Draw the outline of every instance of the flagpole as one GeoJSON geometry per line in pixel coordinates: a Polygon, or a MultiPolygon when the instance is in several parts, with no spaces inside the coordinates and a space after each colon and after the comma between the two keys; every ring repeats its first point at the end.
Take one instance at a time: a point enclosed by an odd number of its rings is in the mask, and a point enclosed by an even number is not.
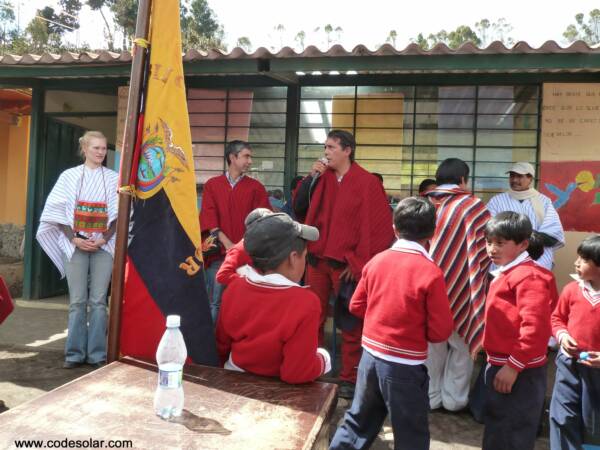
{"type": "Polygon", "coordinates": [[[121,318],[121,311],[123,296],[125,261],[127,250],[129,223],[132,197],[130,189],[131,170],[133,164],[134,148],[137,131],[144,74],[146,64],[149,27],[151,0],[140,0],[138,8],[128,101],[121,157],[119,196],[119,203],[116,230],[116,237],[109,316],[107,362],[112,362],[119,359],[121,318]]]}

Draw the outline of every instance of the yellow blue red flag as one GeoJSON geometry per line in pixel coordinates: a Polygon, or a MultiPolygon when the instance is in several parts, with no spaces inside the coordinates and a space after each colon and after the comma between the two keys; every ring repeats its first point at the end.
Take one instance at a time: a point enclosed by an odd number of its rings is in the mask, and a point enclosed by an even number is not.
{"type": "Polygon", "coordinates": [[[215,365],[218,361],[202,268],[201,240],[196,197],[194,165],[182,61],[179,0],[153,0],[150,23],[150,71],[148,75],[142,131],[138,138],[141,143],[136,179],[136,200],[133,207],[125,279],[121,334],[121,352],[126,355],[149,359],[153,359],[160,339],[165,329],[165,316],[178,313],[181,317],[181,328],[190,357],[194,363],[215,365]]]}

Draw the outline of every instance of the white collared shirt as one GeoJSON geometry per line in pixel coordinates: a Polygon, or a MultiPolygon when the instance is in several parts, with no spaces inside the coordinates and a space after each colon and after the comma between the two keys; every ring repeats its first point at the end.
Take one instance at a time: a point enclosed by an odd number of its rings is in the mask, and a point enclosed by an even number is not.
{"type": "Polygon", "coordinates": [[[234,188],[237,183],[246,175],[244,174],[242,174],[235,180],[232,179],[231,176],[227,170],[225,173],[225,175],[228,181],[232,188],[234,188]]]}
{"type": "Polygon", "coordinates": [[[490,273],[494,278],[494,280],[502,273],[514,267],[519,264],[531,259],[526,250],[520,254],[513,260],[506,265],[497,267],[495,270],[490,271],[490,273]]]}
{"type": "Polygon", "coordinates": [[[247,278],[249,281],[260,284],[267,284],[279,286],[289,286],[302,287],[297,283],[293,282],[284,276],[278,273],[274,273],[263,275],[259,274],[254,268],[249,265],[245,265],[239,268],[235,271],[241,276],[247,278]]]}
{"type": "Polygon", "coordinates": [[[398,251],[403,251],[408,250],[412,252],[419,252],[429,260],[433,262],[432,258],[423,246],[416,242],[400,238],[396,240],[396,242],[392,245],[391,250],[398,251]]]}

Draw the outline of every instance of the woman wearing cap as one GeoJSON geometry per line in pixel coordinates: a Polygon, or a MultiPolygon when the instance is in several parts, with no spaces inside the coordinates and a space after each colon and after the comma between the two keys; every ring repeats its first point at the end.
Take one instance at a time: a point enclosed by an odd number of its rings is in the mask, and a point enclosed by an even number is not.
{"type": "Polygon", "coordinates": [[[117,210],[117,192],[118,174],[102,165],[107,153],[107,139],[100,131],[88,131],[79,140],[84,163],[63,172],[47,198],[36,237],[41,246],[60,272],[61,276],[67,278],[70,298],[68,324],[68,335],[66,343],[64,368],[74,368],[86,363],[96,367],[104,364],[106,357],[106,330],[107,324],[106,297],[112,271],[117,210]]]}

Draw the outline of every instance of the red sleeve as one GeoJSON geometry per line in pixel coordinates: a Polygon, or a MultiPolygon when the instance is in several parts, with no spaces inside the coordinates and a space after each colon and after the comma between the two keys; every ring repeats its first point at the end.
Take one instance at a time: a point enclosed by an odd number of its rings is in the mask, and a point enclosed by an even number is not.
{"type": "Polygon", "coordinates": [[[427,327],[426,334],[428,342],[435,343],[446,341],[450,336],[454,328],[454,323],[450,307],[450,303],[447,294],[447,289],[441,271],[433,280],[429,287],[426,300],[427,320],[427,327]]]}
{"type": "Polygon", "coordinates": [[[226,331],[223,323],[226,316],[228,312],[227,303],[227,299],[224,295],[217,320],[216,331],[215,330],[217,349],[219,355],[221,366],[223,366],[228,359],[231,351],[231,346],[232,340],[230,335],[226,331]]]}
{"type": "Polygon", "coordinates": [[[209,181],[204,185],[200,218],[200,222],[202,231],[210,230],[219,227],[219,215],[217,205],[216,193],[213,187],[213,183],[209,181]]]}
{"type": "Polygon", "coordinates": [[[550,320],[550,303],[548,299],[550,295],[550,290],[547,282],[538,276],[531,276],[518,283],[515,287],[516,299],[520,322],[519,336],[516,346],[512,350],[508,359],[507,364],[519,372],[521,372],[527,363],[535,358],[546,354],[548,339],[551,333],[550,320]]]}
{"type": "Polygon", "coordinates": [[[254,198],[254,204],[252,210],[259,208],[266,208],[272,211],[272,207],[269,201],[268,193],[265,188],[261,183],[257,181],[258,186],[254,198]]]}
{"type": "Polygon", "coordinates": [[[568,333],[568,321],[570,313],[570,295],[571,285],[567,285],[563,290],[558,301],[558,303],[551,316],[552,333],[558,341],[560,341],[560,337],[564,332],[568,333]]]}
{"type": "Polygon", "coordinates": [[[360,279],[362,270],[365,264],[376,254],[390,247],[394,238],[393,229],[393,221],[390,207],[383,187],[378,179],[372,175],[368,173],[369,183],[366,187],[367,192],[364,198],[368,200],[363,203],[363,207],[360,212],[359,216],[361,221],[360,226],[360,240],[355,249],[344,254],[344,258],[348,263],[356,280],[360,279]]]}
{"type": "Polygon", "coordinates": [[[368,265],[363,270],[362,275],[359,281],[351,299],[349,305],[349,311],[355,316],[359,318],[364,319],[366,313],[367,307],[367,291],[368,265]]]}
{"type": "Polygon", "coordinates": [[[313,381],[318,377],[323,374],[325,367],[325,363],[322,357],[317,353],[318,341],[318,334],[320,314],[318,307],[318,300],[315,294],[314,302],[314,306],[305,304],[307,309],[302,319],[297,325],[296,329],[289,339],[284,343],[283,350],[283,360],[280,369],[280,377],[282,381],[292,384],[304,383],[313,381]]]}
{"type": "Polygon", "coordinates": [[[252,262],[250,257],[245,251],[243,244],[243,240],[241,240],[226,252],[225,258],[221,266],[216,275],[217,282],[223,285],[227,285],[238,276],[236,270],[246,264],[251,264],[252,262]]]}

